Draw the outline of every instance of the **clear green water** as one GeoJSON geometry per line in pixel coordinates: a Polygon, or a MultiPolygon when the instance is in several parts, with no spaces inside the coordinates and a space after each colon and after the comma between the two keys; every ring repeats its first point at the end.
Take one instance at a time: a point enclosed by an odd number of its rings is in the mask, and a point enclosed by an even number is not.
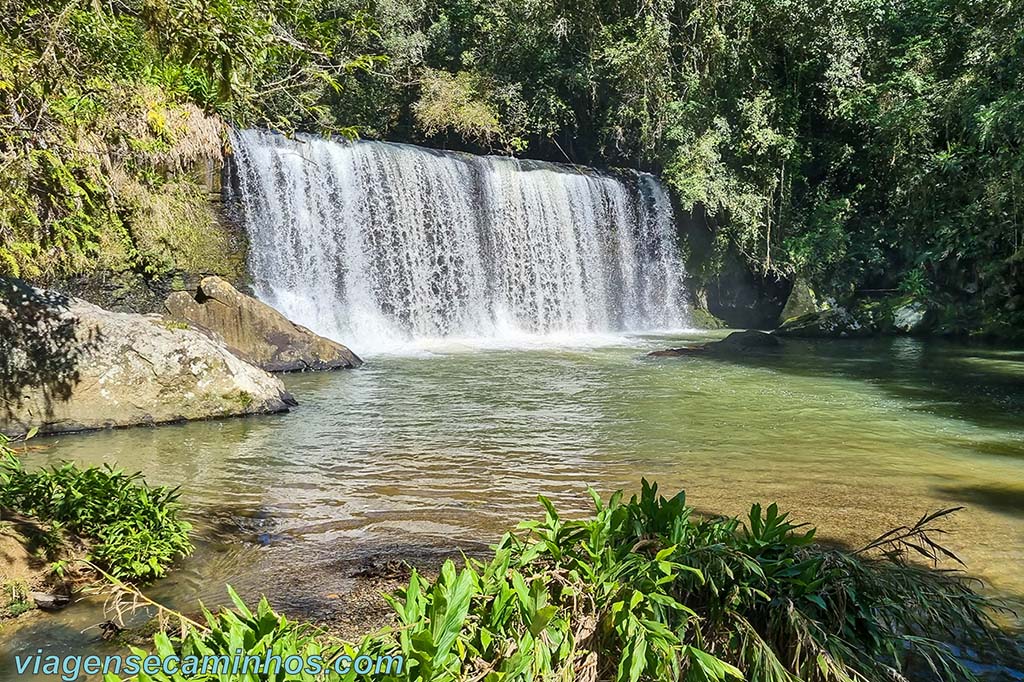
{"type": "MultiPolygon", "coordinates": [[[[677,344],[682,338],[634,337],[585,346],[521,349],[438,347],[411,355],[374,357],[359,371],[283,377],[302,405],[291,414],[38,439],[29,462],[109,462],[143,472],[151,482],[179,486],[200,535],[199,550],[168,580],[152,588],[155,595],[182,606],[223,601],[225,582],[250,596],[267,591],[279,607],[297,615],[322,616],[333,608],[328,596],[351,588],[351,573],[367,558],[417,556],[491,542],[510,524],[537,513],[536,494],[550,495],[564,509],[582,513],[588,508],[585,487],[634,489],[643,475],[670,489],[685,488],[692,503],[706,512],[741,514],[755,501],[777,502],[829,538],[855,546],[931,510],[960,504],[968,508],[948,524],[949,544],[994,592],[1020,599],[1024,585],[1024,352],[909,340],[790,342],[782,353],[724,360],[707,357],[648,359],[647,351],[677,344]]],[[[30,619],[0,634],[0,677],[4,676],[10,652],[42,646],[93,647],[98,631],[78,632],[101,619],[98,607],[86,604],[45,619],[30,619]]]]}

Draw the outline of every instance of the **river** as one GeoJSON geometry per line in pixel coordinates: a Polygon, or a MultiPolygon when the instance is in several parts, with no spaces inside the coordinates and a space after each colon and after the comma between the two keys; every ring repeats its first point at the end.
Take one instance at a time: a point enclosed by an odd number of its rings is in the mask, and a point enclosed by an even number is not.
{"type": "MultiPolygon", "coordinates": [[[[858,341],[789,341],[780,353],[724,359],[703,356],[651,359],[646,352],[710,335],[694,333],[670,336],[593,336],[500,343],[421,342],[401,353],[372,356],[361,370],[283,376],[302,405],[288,414],[34,439],[31,466],[68,459],[85,464],[111,463],[144,473],[150,483],[178,486],[198,537],[197,552],[150,592],[180,607],[224,602],[227,582],[249,598],[264,592],[288,614],[318,618],[331,615],[333,596],[353,587],[352,573],[363,563],[482,548],[519,520],[540,514],[537,494],[549,495],[568,515],[588,512],[586,488],[635,490],[644,475],[669,491],[686,489],[689,502],[705,513],[744,514],[752,502],[777,502],[797,520],[813,523],[824,539],[858,547],[895,525],[913,522],[925,512],[962,505],[967,508],[945,523],[948,544],[991,592],[1021,601],[1024,581],[1024,351],[902,338],[858,341]]],[[[0,644],[0,678],[10,675],[10,654],[43,646],[71,651],[97,647],[98,630],[80,630],[103,619],[96,599],[49,617],[39,613],[7,628],[0,644]]]]}

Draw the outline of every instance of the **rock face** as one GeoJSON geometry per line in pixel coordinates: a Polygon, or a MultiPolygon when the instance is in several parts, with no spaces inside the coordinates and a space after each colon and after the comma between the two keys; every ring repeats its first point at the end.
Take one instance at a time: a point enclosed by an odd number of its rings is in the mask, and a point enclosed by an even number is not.
{"type": "Polygon", "coordinates": [[[736,331],[721,340],[700,344],[651,352],[649,357],[672,357],[703,353],[712,354],[737,354],[779,349],[783,345],[783,341],[773,334],[763,332],[755,330],[736,331]]]}
{"type": "Polygon", "coordinates": [[[321,370],[358,367],[363,361],[343,345],[317,335],[308,329],[292,322],[270,306],[240,292],[219,277],[207,277],[201,281],[194,296],[187,292],[175,292],[166,299],[165,312],[170,319],[197,329],[222,342],[237,356],[268,371],[288,371],[321,370]]]}
{"type": "Polygon", "coordinates": [[[88,303],[22,285],[0,299],[0,326],[14,331],[3,349],[4,404],[0,408],[0,432],[20,434],[36,426],[42,434],[250,414],[281,412],[296,404],[279,379],[235,357],[227,348],[195,330],[176,328],[157,316],[110,312],[88,303]]]}
{"type": "Polygon", "coordinates": [[[740,328],[769,329],[775,327],[791,289],[790,282],[785,278],[752,272],[742,257],[735,254],[725,256],[719,273],[709,282],[702,294],[707,303],[707,310],[716,317],[724,321],[729,327],[740,328]]]}

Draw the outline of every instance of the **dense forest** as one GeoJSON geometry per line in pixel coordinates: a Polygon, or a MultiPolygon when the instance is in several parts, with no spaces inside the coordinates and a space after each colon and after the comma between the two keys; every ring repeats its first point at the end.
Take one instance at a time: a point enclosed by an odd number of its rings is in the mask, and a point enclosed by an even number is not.
{"type": "Polygon", "coordinates": [[[632,167],[659,173],[673,190],[680,209],[700,216],[710,238],[685,242],[694,279],[707,283],[731,262],[762,278],[807,280],[826,297],[910,295],[940,312],[949,330],[1007,336],[1024,329],[1024,153],[1024,9],[1019,0],[831,0],[821,3],[786,0],[675,0],[551,2],[519,0],[3,0],[0,27],[0,272],[44,281],[102,267],[151,274],[186,265],[204,248],[219,253],[203,189],[187,175],[224,143],[222,123],[394,140],[582,164],[632,167]]]}

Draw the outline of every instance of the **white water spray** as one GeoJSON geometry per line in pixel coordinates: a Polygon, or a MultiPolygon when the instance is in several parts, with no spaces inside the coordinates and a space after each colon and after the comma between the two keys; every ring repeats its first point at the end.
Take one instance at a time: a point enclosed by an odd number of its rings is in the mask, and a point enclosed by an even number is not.
{"type": "Polygon", "coordinates": [[[652,175],[629,173],[614,175],[549,163],[441,152],[408,145],[376,142],[335,142],[305,135],[292,139],[260,130],[232,132],[244,220],[250,241],[249,268],[259,297],[295,321],[364,353],[436,336],[502,339],[522,335],[561,335],[677,328],[684,325],[683,274],[669,197],[652,175]]]}

